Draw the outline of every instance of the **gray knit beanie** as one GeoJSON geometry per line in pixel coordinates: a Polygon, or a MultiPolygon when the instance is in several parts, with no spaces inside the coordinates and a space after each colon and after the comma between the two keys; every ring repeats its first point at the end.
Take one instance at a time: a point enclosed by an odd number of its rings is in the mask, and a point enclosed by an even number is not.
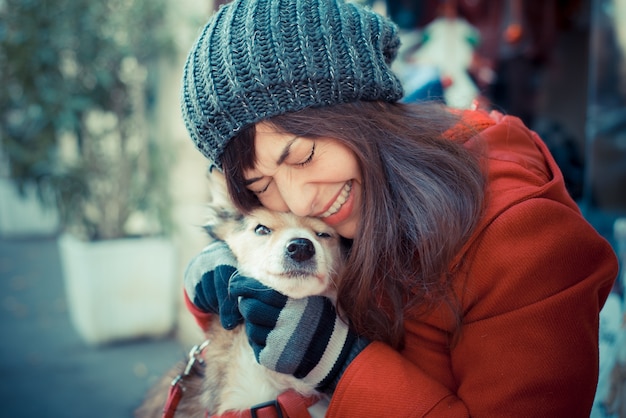
{"type": "Polygon", "coordinates": [[[221,169],[221,157],[228,141],[246,126],[271,117],[307,108],[366,100],[398,101],[403,95],[401,84],[390,68],[400,44],[397,28],[391,21],[358,5],[337,0],[235,0],[221,8],[209,21],[191,50],[184,68],[181,104],[184,121],[196,146],[212,163],[221,169]]]}

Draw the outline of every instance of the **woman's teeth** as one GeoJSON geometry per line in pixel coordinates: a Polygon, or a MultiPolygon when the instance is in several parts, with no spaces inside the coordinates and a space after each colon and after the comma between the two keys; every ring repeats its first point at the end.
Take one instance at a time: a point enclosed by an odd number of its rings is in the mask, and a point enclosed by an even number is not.
{"type": "Polygon", "coordinates": [[[325,218],[333,215],[338,212],[341,207],[346,201],[350,193],[352,185],[352,181],[348,181],[344,186],[341,192],[331,207],[325,212],[318,217],[325,218]]]}

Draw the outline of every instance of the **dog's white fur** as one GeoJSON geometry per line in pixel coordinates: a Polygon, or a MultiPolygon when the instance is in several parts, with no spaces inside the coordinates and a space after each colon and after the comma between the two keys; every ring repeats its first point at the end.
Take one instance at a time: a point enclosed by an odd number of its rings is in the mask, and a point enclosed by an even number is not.
{"type": "Polygon", "coordinates": [[[339,237],[333,230],[318,219],[308,218],[300,218],[288,213],[272,213],[264,209],[256,209],[242,220],[240,225],[233,229],[224,239],[238,259],[238,269],[241,275],[254,278],[266,285],[292,298],[301,298],[313,295],[325,295],[334,298],[334,289],[331,282],[338,266],[337,261],[339,257],[339,237]],[[313,258],[305,263],[299,263],[287,255],[288,248],[297,239],[312,244],[315,251],[313,258]]]}
{"type": "MultiPolygon", "coordinates": [[[[227,243],[237,258],[239,274],[254,278],[264,284],[292,298],[301,298],[313,295],[323,295],[335,300],[336,287],[333,280],[338,274],[341,268],[340,238],[334,230],[316,218],[300,218],[288,213],[271,212],[262,208],[253,210],[249,215],[242,216],[235,210],[227,196],[224,181],[220,174],[212,173],[211,178],[214,187],[209,217],[206,228],[210,235],[227,243]]],[[[188,390],[184,396],[176,416],[197,416],[207,410],[212,414],[218,414],[228,410],[248,409],[257,404],[273,400],[281,393],[291,388],[307,396],[317,394],[315,388],[292,376],[274,372],[258,364],[248,342],[243,324],[230,332],[221,327],[218,316],[214,316],[207,337],[211,342],[202,354],[206,364],[202,381],[195,390],[188,390]]],[[[144,417],[152,415],[137,413],[144,417]]]]}

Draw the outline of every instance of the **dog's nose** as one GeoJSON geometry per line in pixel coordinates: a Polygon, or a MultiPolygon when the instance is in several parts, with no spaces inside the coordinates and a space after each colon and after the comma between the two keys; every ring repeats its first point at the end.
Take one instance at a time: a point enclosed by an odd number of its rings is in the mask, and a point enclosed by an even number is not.
{"type": "Polygon", "coordinates": [[[315,255],[315,248],[312,242],[305,238],[297,238],[292,240],[287,244],[286,249],[287,255],[294,260],[298,262],[301,262],[309,260],[315,255]]]}

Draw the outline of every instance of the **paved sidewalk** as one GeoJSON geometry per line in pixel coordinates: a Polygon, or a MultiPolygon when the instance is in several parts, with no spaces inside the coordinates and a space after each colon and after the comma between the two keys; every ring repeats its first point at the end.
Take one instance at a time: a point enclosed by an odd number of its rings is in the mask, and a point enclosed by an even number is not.
{"type": "Polygon", "coordinates": [[[158,340],[144,340],[93,348],[83,342],[70,323],[66,307],[61,268],[55,237],[35,239],[0,239],[0,406],[0,416],[10,418],[52,417],[57,418],[115,418],[132,417],[133,410],[138,406],[147,390],[159,375],[184,356],[187,351],[173,338],[158,340]]]}

